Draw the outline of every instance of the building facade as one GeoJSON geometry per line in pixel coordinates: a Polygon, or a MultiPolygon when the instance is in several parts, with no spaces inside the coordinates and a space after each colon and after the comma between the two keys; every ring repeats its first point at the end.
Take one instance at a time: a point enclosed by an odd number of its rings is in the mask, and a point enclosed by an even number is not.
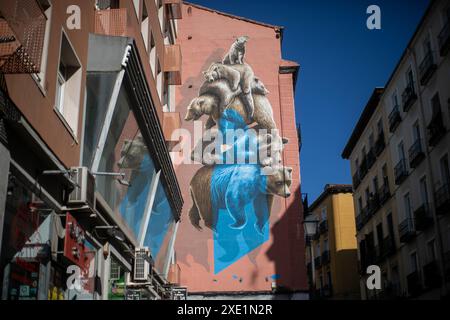
{"type": "Polygon", "coordinates": [[[174,246],[183,200],[168,151],[177,143],[169,139],[179,120],[174,112],[175,86],[181,84],[181,51],[176,42],[178,31],[177,21],[181,18],[181,1],[145,0],[107,0],[89,1],[19,0],[0,3],[0,76],[1,88],[0,111],[0,276],[2,299],[167,299],[172,297],[174,284],[179,283],[174,246]]]}
{"type": "MultiPolygon", "coordinates": [[[[179,41],[183,54],[183,84],[176,91],[176,111],[180,111],[185,119],[182,123],[182,142],[179,149],[172,154],[185,203],[176,243],[177,259],[181,269],[181,284],[189,289],[190,297],[194,299],[245,298],[271,299],[275,296],[285,298],[307,298],[307,289],[303,250],[303,241],[299,149],[295,118],[294,91],[299,67],[296,63],[282,59],[281,45],[283,28],[231,15],[185,2],[183,6],[183,18],[179,23],[179,41]],[[208,98],[208,83],[204,77],[215,65],[224,69],[228,64],[224,58],[236,40],[246,42],[244,65],[269,92],[253,94],[256,120],[261,127],[277,131],[285,143],[281,157],[282,180],[276,183],[289,185],[289,190],[280,195],[263,195],[260,201],[245,207],[246,220],[241,229],[228,227],[232,221],[227,211],[232,203],[249,202],[238,197],[260,192],[249,188],[235,194],[237,198],[228,201],[228,205],[214,212],[215,190],[213,183],[220,166],[210,167],[200,161],[185,163],[186,156],[190,159],[191,150],[202,140],[203,131],[210,123],[207,116],[201,117],[193,111],[208,98]],[[217,170],[199,186],[199,178],[208,170],[217,170]],[[265,216],[255,228],[254,215],[263,212],[265,216]],[[258,122],[265,105],[267,113],[266,122],[258,122]],[[265,206],[266,198],[273,198],[273,202],[265,206]],[[212,222],[204,217],[212,214],[212,222]],[[202,186],[202,192],[196,191],[202,186]]],[[[241,181],[233,181],[228,188],[239,188],[241,181]]],[[[239,102],[235,100],[226,107],[233,110],[239,102]]],[[[214,123],[211,128],[221,130],[223,123],[219,120],[216,127],[214,123]]],[[[245,166],[232,168],[240,172],[245,166]]],[[[256,174],[250,179],[259,179],[260,175],[256,174]]],[[[224,190],[216,192],[225,196],[224,190]]]]}
{"type": "Polygon", "coordinates": [[[448,87],[450,62],[448,52],[450,41],[450,8],[447,1],[432,1],[414,35],[384,89],[376,89],[364,111],[343,153],[343,157],[350,160],[353,179],[361,278],[361,289],[363,298],[439,298],[448,294],[450,233],[448,216],[450,195],[448,184],[449,180],[450,116],[449,108],[450,94],[448,87]],[[381,267],[383,278],[383,290],[368,291],[365,285],[366,267],[375,264],[381,267]]]}
{"type": "Polygon", "coordinates": [[[316,227],[315,234],[306,238],[306,260],[312,299],[334,299],[338,300],[349,299],[359,299],[360,295],[359,288],[359,278],[357,272],[357,248],[352,189],[352,185],[326,185],[324,191],[308,208],[308,217],[316,227]]]}

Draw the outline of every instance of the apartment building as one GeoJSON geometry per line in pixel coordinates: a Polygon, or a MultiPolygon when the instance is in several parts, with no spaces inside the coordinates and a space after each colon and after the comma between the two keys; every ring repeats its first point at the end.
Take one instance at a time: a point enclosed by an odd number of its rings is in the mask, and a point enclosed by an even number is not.
{"type": "Polygon", "coordinates": [[[172,297],[174,285],[179,282],[179,269],[176,264],[174,246],[183,200],[168,151],[177,143],[169,138],[179,122],[179,114],[174,113],[175,86],[181,84],[181,51],[176,42],[182,2],[172,0],[100,0],[96,1],[42,0],[13,0],[0,2],[0,138],[0,278],[2,299],[54,300],[67,299],[168,299],[172,297]]]}
{"type": "Polygon", "coordinates": [[[362,297],[367,299],[376,298],[438,298],[448,294],[450,234],[448,213],[450,196],[449,181],[450,117],[449,107],[450,99],[449,83],[450,7],[447,1],[432,1],[384,89],[377,89],[365,109],[342,155],[351,162],[358,234],[358,249],[360,264],[362,297]],[[383,290],[369,291],[364,284],[366,267],[374,264],[380,265],[383,276],[383,290]],[[378,157],[373,138],[373,132],[383,132],[385,148],[378,157]]]}
{"type": "Polygon", "coordinates": [[[326,185],[322,194],[309,206],[305,224],[312,224],[316,229],[315,233],[306,237],[306,261],[312,299],[334,299],[338,300],[351,299],[360,299],[359,278],[357,271],[357,247],[352,190],[352,185],[326,185]]]}

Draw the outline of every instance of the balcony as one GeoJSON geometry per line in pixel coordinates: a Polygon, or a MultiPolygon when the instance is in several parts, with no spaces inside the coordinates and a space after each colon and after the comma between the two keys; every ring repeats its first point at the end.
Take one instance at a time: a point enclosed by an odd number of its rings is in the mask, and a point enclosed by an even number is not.
{"type": "Polygon", "coordinates": [[[408,177],[408,172],[406,164],[406,160],[402,159],[397,164],[394,169],[395,181],[396,184],[399,185],[408,177]]]}
{"type": "Polygon", "coordinates": [[[413,239],[416,235],[416,232],[414,228],[412,219],[408,218],[406,219],[400,223],[398,228],[400,240],[401,242],[406,243],[413,239]]]}
{"type": "Polygon", "coordinates": [[[434,53],[433,51],[429,51],[424,58],[420,64],[419,67],[420,85],[425,86],[431,78],[437,68],[434,57],[434,53]]]}
{"type": "Polygon", "coordinates": [[[385,149],[386,143],[385,145],[385,140],[384,133],[380,133],[375,143],[375,146],[374,151],[376,155],[376,156],[380,156],[380,155],[383,151],[385,149]]]}
{"type": "Polygon", "coordinates": [[[327,220],[323,220],[325,221],[321,221],[319,225],[319,230],[320,234],[326,234],[324,233],[328,232],[328,224],[327,220]]]}
{"type": "Polygon", "coordinates": [[[399,108],[398,106],[395,106],[391,112],[388,117],[389,123],[389,128],[391,133],[395,132],[396,129],[401,122],[402,120],[400,115],[399,108]]]}
{"type": "Polygon", "coordinates": [[[424,149],[423,151],[422,143],[420,139],[417,139],[410,148],[408,154],[409,152],[409,163],[411,168],[415,168],[424,160],[425,156],[424,149]]]}
{"type": "Polygon", "coordinates": [[[182,0],[164,0],[164,4],[166,7],[166,8],[169,18],[174,19],[182,19],[182,0]]]}
{"type": "Polygon", "coordinates": [[[436,212],[439,216],[440,215],[446,214],[450,212],[450,183],[446,183],[446,184],[439,188],[435,191],[435,198],[436,212]]]}
{"type": "Polygon", "coordinates": [[[163,131],[166,143],[169,150],[169,151],[173,149],[180,141],[180,136],[176,134],[173,134],[177,131],[176,130],[181,128],[181,117],[179,112],[164,112],[163,115],[163,131]]]}
{"type": "Polygon", "coordinates": [[[429,289],[435,288],[439,288],[441,285],[441,279],[440,272],[438,264],[436,260],[433,260],[427,264],[423,267],[424,281],[425,287],[429,289]]]}
{"type": "Polygon", "coordinates": [[[426,229],[433,224],[433,219],[430,208],[428,203],[424,203],[418,208],[414,211],[415,226],[417,231],[422,231],[426,229]]]}
{"type": "Polygon", "coordinates": [[[325,252],[324,250],[321,257],[321,261],[322,265],[327,265],[330,261],[330,253],[327,249],[325,252]]]}
{"type": "Polygon", "coordinates": [[[169,86],[170,85],[182,85],[182,79],[181,75],[182,69],[182,58],[181,47],[178,43],[174,45],[165,45],[164,54],[164,72],[166,73],[169,86]]]}
{"type": "Polygon", "coordinates": [[[127,9],[125,8],[116,9],[98,10],[95,12],[94,25],[94,33],[102,35],[111,36],[127,36],[127,9]]]}
{"type": "Polygon", "coordinates": [[[13,0],[9,1],[0,1],[0,73],[5,74],[26,74],[39,73],[40,69],[43,49],[46,25],[46,18],[40,5],[37,0],[13,0]]]}
{"type": "Polygon", "coordinates": [[[370,170],[375,163],[376,161],[376,157],[374,149],[374,148],[375,147],[371,148],[367,154],[367,166],[369,170],[370,170]]]}
{"type": "Polygon", "coordinates": [[[440,53],[441,56],[446,56],[450,48],[450,22],[447,22],[446,24],[441,31],[438,36],[439,45],[440,53]]]}
{"type": "Polygon", "coordinates": [[[378,192],[379,196],[380,206],[384,205],[389,199],[391,197],[390,190],[388,183],[385,183],[380,189],[378,192]]]}
{"type": "Polygon", "coordinates": [[[376,194],[371,194],[368,203],[368,212],[369,216],[371,216],[375,214],[378,210],[380,207],[380,202],[378,193],[374,193],[376,194]]]}
{"type": "Polygon", "coordinates": [[[403,111],[407,113],[417,99],[417,96],[415,92],[414,86],[413,84],[409,84],[405,89],[402,95],[403,111]]]}
{"type": "Polygon", "coordinates": [[[320,255],[318,258],[317,256],[314,260],[315,269],[317,270],[321,268],[322,266],[321,259],[320,255]]]}
{"type": "Polygon", "coordinates": [[[437,145],[444,136],[446,133],[446,129],[443,122],[441,110],[436,115],[434,115],[430,123],[427,128],[428,130],[428,142],[430,147],[433,147],[437,145]]]}
{"type": "Polygon", "coordinates": [[[422,286],[420,276],[418,271],[416,271],[411,273],[407,276],[407,278],[408,292],[411,297],[419,296],[423,289],[422,286]]]}

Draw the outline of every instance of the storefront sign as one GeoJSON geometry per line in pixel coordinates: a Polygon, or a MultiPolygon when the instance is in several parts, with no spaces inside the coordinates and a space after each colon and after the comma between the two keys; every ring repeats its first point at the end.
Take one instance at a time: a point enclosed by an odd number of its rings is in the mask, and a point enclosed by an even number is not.
{"type": "Polygon", "coordinates": [[[86,268],[86,263],[85,232],[70,213],[67,213],[66,218],[66,230],[64,246],[64,256],[83,270],[86,268]]]}

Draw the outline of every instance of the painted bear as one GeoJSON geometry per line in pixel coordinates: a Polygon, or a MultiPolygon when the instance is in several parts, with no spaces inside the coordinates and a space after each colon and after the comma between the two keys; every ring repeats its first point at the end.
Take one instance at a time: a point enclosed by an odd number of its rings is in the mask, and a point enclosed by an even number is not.
{"type": "Polygon", "coordinates": [[[270,133],[263,131],[255,130],[251,129],[244,132],[240,131],[235,131],[231,137],[219,136],[219,130],[212,128],[204,133],[203,137],[197,143],[191,153],[191,160],[201,163],[208,166],[225,163],[232,164],[226,160],[233,156],[233,163],[242,163],[242,159],[245,159],[245,163],[259,164],[263,167],[272,166],[280,164],[282,159],[282,152],[284,145],[290,141],[286,138],[281,138],[276,132],[270,133]],[[236,139],[230,144],[226,139],[236,139]],[[231,155],[231,148],[233,153],[231,155]]]}
{"type": "Polygon", "coordinates": [[[224,64],[234,65],[235,64],[243,64],[244,62],[245,55],[246,49],[245,47],[247,42],[248,42],[249,38],[248,36],[242,36],[238,38],[237,38],[235,42],[231,45],[230,49],[224,58],[222,62],[224,64]]]}
{"type": "MultiPolygon", "coordinates": [[[[266,130],[276,129],[276,125],[274,120],[272,107],[269,100],[265,95],[253,94],[255,106],[254,119],[247,117],[244,106],[240,98],[235,98],[232,103],[228,105],[226,109],[235,110],[240,116],[245,124],[250,125],[253,123],[253,119],[259,129],[268,129],[266,130]]],[[[186,121],[195,121],[204,115],[208,115],[209,118],[205,126],[206,129],[210,129],[223,118],[224,114],[221,110],[220,106],[221,104],[220,100],[217,96],[210,94],[205,94],[192,100],[187,108],[187,112],[185,118],[186,121]]]]}
{"type": "Polygon", "coordinates": [[[242,229],[245,225],[247,220],[244,209],[248,204],[252,204],[256,215],[256,229],[261,232],[269,217],[273,200],[273,196],[277,195],[286,198],[290,196],[290,186],[292,182],[292,169],[287,167],[281,166],[274,167],[272,175],[266,176],[261,174],[261,167],[257,165],[219,165],[211,167],[205,166],[198,170],[191,181],[190,190],[193,205],[189,212],[189,217],[193,226],[201,231],[200,220],[203,219],[205,226],[215,231],[216,227],[219,209],[226,209],[235,222],[230,227],[236,229],[242,229]],[[261,201],[262,194],[266,196],[267,202],[261,201]]]}
{"type": "Polygon", "coordinates": [[[226,65],[219,63],[213,63],[208,70],[204,72],[204,76],[208,82],[213,82],[220,79],[224,79],[228,81],[230,85],[233,92],[236,92],[239,88],[243,91],[241,96],[244,103],[245,109],[247,116],[251,119],[253,118],[254,110],[254,103],[252,93],[252,85],[255,76],[253,71],[251,67],[247,64],[226,65]]]}

